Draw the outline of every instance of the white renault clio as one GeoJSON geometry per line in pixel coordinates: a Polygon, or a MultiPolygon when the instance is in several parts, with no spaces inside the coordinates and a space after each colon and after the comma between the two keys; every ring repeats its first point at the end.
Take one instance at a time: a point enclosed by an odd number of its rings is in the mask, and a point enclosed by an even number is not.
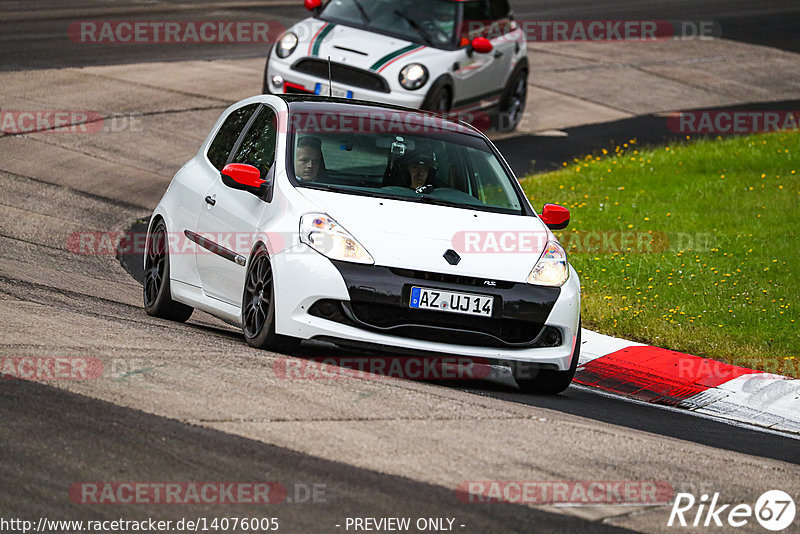
{"type": "Polygon", "coordinates": [[[320,0],[306,0],[305,5],[314,15],[290,27],[270,50],[265,68],[263,93],[302,93],[353,98],[400,105],[408,107],[490,119],[495,128],[506,131],[516,128],[524,111],[527,93],[528,60],[524,35],[517,25],[507,0],[327,0],[323,6],[320,0]]]}
{"type": "Polygon", "coordinates": [[[223,113],[196,155],[176,174],[150,219],[145,260],[144,306],[148,314],[185,322],[196,307],[240,327],[249,345],[286,351],[303,340],[316,339],[335,343],[487,360],[511,367],[520,386],[530,391],[559,392],[567,388],[575,372],[580,345],[580,284],[551,230],[567,227],[570,212],[551,203],[537,216],[509,167],[492,143],[476,129],[429,113],[360,101],[292,95],[261,95],[236,103],[223,113]]]}

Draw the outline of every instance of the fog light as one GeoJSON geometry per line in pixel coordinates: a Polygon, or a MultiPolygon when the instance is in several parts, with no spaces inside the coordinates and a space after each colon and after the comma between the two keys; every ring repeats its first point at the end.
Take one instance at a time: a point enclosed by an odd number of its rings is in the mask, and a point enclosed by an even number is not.
{"type": "Polygon", "coordinates": [[[546,333],[545,338],[545,342],[549,345],[553,346],[558,345],[559,341],[559,336],[557,332],[552,330],[546,333]]]}
{"type": "Polygon", "coordinates": [[[319,310],[321,314],[325,317],[329,317],[333,316],[336,312],[336,308],[332,302],[328,301],[323,301],[320,305],[319,310]]]}
{"type": "Polygon", "coordinates": [[[281,88],[283,86],[284,82],[283,78],[278,75],[276,75],[272,77],[272,83],[273,87],[277,88],[281,88]]]}
{"type": "Polygon", "coordinates": [[[562,345],[562,339],[560,331],[558,329],[548,326],[547,326],[542,333],[539,342],[539,346],[552,347],[556,347],[562,345]]]}

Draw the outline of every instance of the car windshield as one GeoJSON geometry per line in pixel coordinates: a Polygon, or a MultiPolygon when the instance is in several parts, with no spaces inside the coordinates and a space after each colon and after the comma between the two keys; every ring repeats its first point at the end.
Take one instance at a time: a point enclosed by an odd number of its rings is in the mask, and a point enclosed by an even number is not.
{"type": "Polygon", "coordinates": [[[290,112],[289,172],[296,185],[345,193],[503,213],[523,214],[521,198],[513,176],[509,174],[486,140],[461,126],[434,116],[420,113],[363,108],[370,111],[347,111],[340,106],[322,111],[290,112]]]}
{"type": "Polygon", "coordinates": [[[327,21],[340,23],[400,37],[409,41],[436,47],[451,45],[455,42],[457,10],[457,2],[450,0],[333,0],[326,5],[320,17],[327,21]]]}

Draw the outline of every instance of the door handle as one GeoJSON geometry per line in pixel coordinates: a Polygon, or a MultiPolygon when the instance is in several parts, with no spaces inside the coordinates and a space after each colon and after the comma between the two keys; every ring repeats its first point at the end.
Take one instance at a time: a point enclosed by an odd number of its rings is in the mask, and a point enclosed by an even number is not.
{"type": "Polygon", "coordinates": [[[503,52],[499,51],[496,51],[494,54],[494,58],[499,58],[503,56],[503,52]]]}
{"type": "Polygon", "coordinates": [[[211,196],[210,195],[205,197],[205,202],[210,205],[213,206],[216,204],[216,200],[211,196]]]}

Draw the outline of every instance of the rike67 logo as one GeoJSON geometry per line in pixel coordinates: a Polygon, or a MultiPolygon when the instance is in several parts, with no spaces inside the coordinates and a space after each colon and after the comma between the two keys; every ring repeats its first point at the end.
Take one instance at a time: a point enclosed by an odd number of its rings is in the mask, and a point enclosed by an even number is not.
{"type": "Polygon", "coordinates": [[[796,514],[796,509],[794,501],[790,495],[780,490],[771,490],[762,494],[757,500],[754,507],[749,504],[743,503],[734,505],[720,503],[720,493],[714,493],[712,497],[704,493],[698,500],[691,493],[678,493],[675,498],[667,526],[696,527],[700,526],[707,527],[711,526],[720,527],[727,526],[737,528],[747,525],[754,517],[763,528],[772,531],[781,531],[792,525],[796,514]]]}

